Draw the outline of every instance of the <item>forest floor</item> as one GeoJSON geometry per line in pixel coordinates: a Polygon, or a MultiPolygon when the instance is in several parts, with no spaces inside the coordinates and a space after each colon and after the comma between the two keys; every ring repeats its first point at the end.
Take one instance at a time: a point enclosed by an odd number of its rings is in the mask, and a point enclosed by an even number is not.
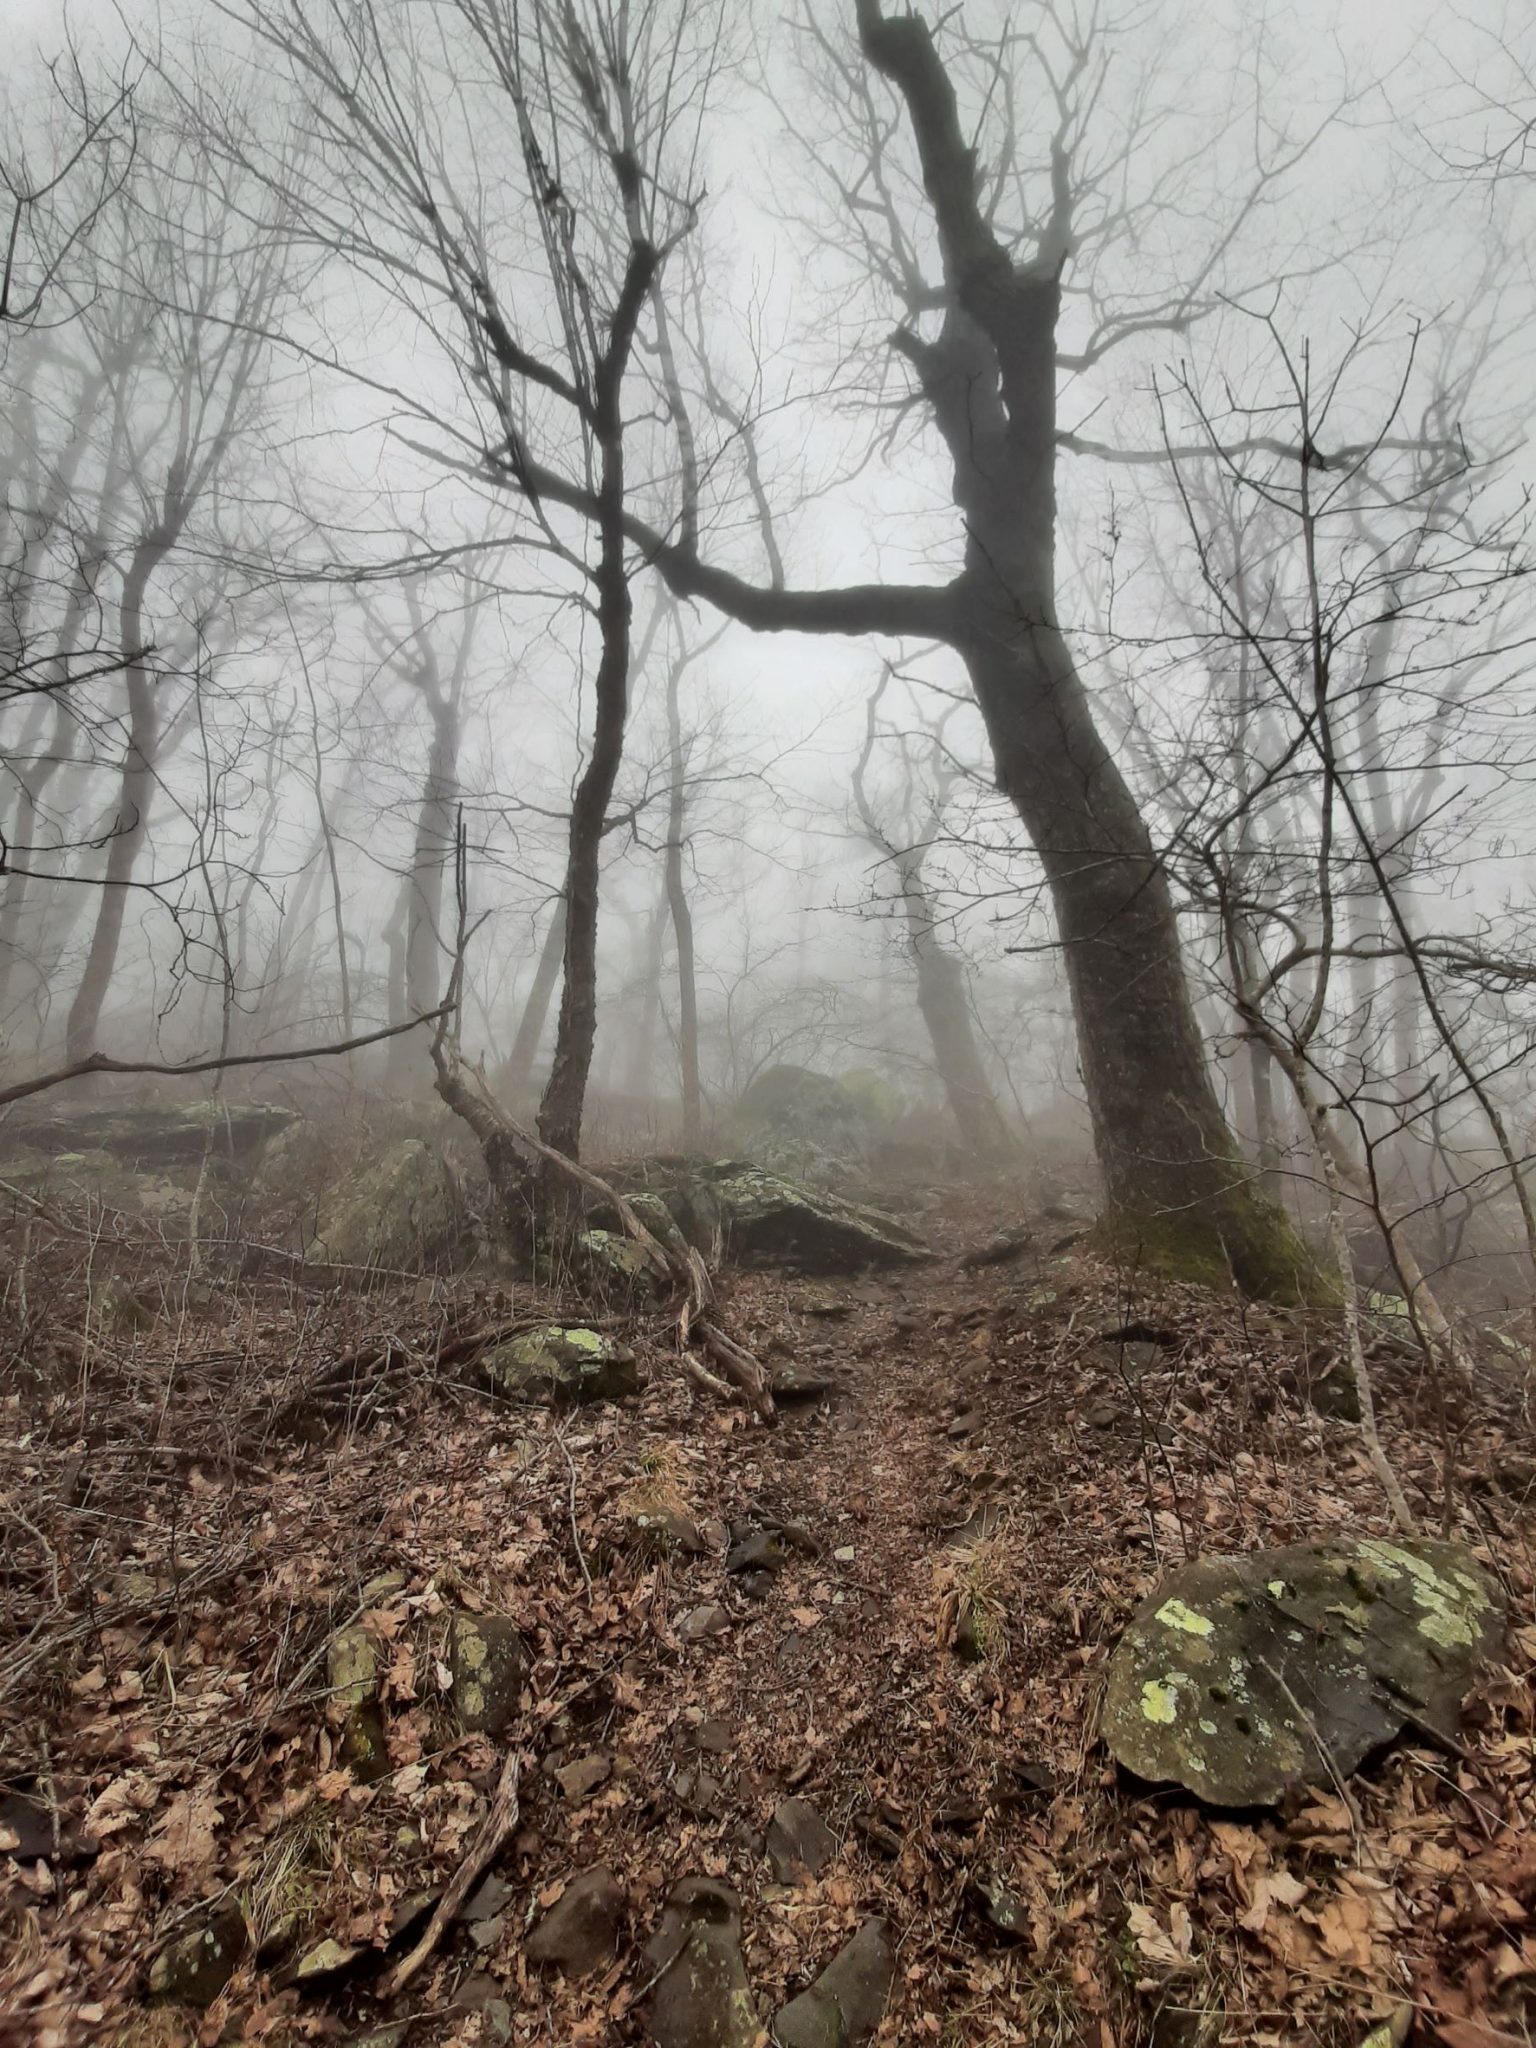
{"type": "Polygon", "coordinates": [[[959,1255],[1021,1219],[1009,1191],[912,1190],[940,1262],[887,1277],[814,1281],[761,1272],[726,1279],[727,1313],[762,1355],[834,1382],[766,1426],[697,1392],[677,1368],[664,1316],[625,1332],[642,1356],[639,1397],[562,1413],[495,1403],[455,1368],[465,1335],[546,1311],[546,1299],[462,1282],[339,1292],[268,1277],[208,1288],[110,1232],[34,1255],[25,1328],[11,1331],[0,1493],[6,1528],[0,1644],[0,1861],[0,2039],[51,2045],[334,2041],[587,2044],[644,2042],[645,1944],[677,1877],[719,1876],[740,1892],[746,1962],[764,2024],[870,1913],[887,1918],[898,1960],[880,2043],[1182,2048],[1217,2042],[1359,2044],[1387,2016],[1450,2048],[1530,2041],[1522,1998],[1536,1980],[1536,1729],[1531,1423],[1512,1373],[1448,1407],[1405,1351],[1375,1359],[1384,1440],[1428,1526],[1462,1534],[1504,1585],[1512,1611],[1507,1664],[1478,1681],[1457,1751],[1398,1744],[1341,1789],[1326,1784],[1275,1812],[1220,1813],[1125,1779],[1095,1739],[1103,1653],[1162,1572],[1193,1554],[1389,1528],[1355,1429],[1315,1413],[1307,1391],[1333,1359],[1326,1329],[1191,1290],[1131,1284],[1041,1219],[1020,1258],[970,1271],[959,1255]],[[444,1615],[455,1605],[512,1616],[532,1655],[512,1740],[525,1754],[518,1821],[479,1900],[391,2007],[376,1996],[382,1971],[420,1931],[405,1905],[450,1879],[486,1816],[507,1744],[458,1730],[445,1706],[444,1615]],[[522,1937],[573,1874],[601,1863],[624,1888],[625,1919],[611,1965],[574,1981],[528,1963],[522,1937]],[[361,1612],[382,1654],[389,1774],[364,1784],[341,1762],[325,1645],[361,1612]],[[147,1975],[158,1950],[233,1902],[252,1930],[253,1949],[204,2012],[150,2002],[147,1975]],[[833,1836],[829,1862],[799,1884],[774,1882],[762,1835],[787,1793],[812,1802],[833,1836]],[[760,1579],[725,1570],[727,1546],[751,1526],[776,1532],[760,1579]],[[662,1515],[688,1540],[659,1558],[640,1535],[662,1515]],[[1013,1900],[1012,1934],[989,1923],[987,1893],[1013,1900]],[[691,1642],[685,1618],[716,1604],[715,1633],[691,1642]],[[321,1961],[292,1984],[294,1954],[321,1961]]]}

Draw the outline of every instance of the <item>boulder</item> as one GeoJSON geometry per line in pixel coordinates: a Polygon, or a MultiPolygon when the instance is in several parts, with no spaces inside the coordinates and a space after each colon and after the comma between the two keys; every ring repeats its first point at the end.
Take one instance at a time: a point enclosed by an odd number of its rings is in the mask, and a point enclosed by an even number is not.
{"type": "Polygon", "coordinates": [[[527,1960],[536,1964],[557,1966],[570,1975],[584,1975],[611,1960],[626,1903],[623,1891],[609,1869],[595,1866],[572,1879],[558,1900],[543,1913],[523,1944],[527,1960]]]}
{"type": "Polygon", "coordinates": [[[778,2012],[771,2031],[776,2048],[861,2048],[876,2032],[883,2016],[894,1970],[894,1959],[886,1921],[878,1916],[867,1919],[812,1985],[778,2012]]]}
{"type": "Polygon", "coordinates": [[[891,1267],[921,1262],[932,1256],[925,1243],[897,1219],[875,1209],[852,1203],[823,1190],[814,1190],[752,1164],[730,1169],[715,1185],[725,1216],[726,1254],[742,1266],[783,1266],[799,1272],[823,1274],[845,1272],[869,1266],[891,1267]]]}
{"type": "Polygon", "coordinates": [[[205,1154],[227,1161],[246,1159],[298,1120],[295,1111],[273,1105],[204,1102],[169,1106],[132,1108],[116,1107],[55,1108],[44,1114],[18,1116],[7,1122],[4,1147],[18,1147],[50,1156],[103,1153],[133,1169],[201,1162],[205,1154]]]}
{"type": "Polygon", "coordinates": [[[758,2048],[761,2030],[742,1955],[738,1896],[722,1882],[691,1876],[672,1886],[659,1930],[643,1952],[641,1978],[654,1986],[644,2008],[647,2027],[658,2048],[758,2048]]]}
{"type": "Polygon", "coordinates": [[[729,1120],[734,1139],[753,1157],[772,1169],[822,1180],[866,1159],[880,1116],[868,1094],[836,1078],[801,1067],[784,1065],[768,1068],[754,1078],[736,1102],[729,1120]]]}
{"type": "Polygon", "coordinates": [[[621,1398],[638,1392],[636,1355],[628,1346],[601,1332],[586,1327],[548,1324],[499,1344],[479,1361],[494,1390],[514,1400],[550,1400],[560,1404],[576,1404],[621,1398]]]}
{"type": "Polygon", "coordinates": [[[320,1200],[315,1256],[333,1264],[414,1272],[453,1270],[467,1262],[475,1250],[473,1230],[459,1187],[440,1150],[414,1137],[392,1145],[338,1181],[320,1200]]]}
{"type": "Polygon", "coordinates": [[[451,1698],[464,1728],[496,1737],[504,1733],[516,1715],[528,1667],[527,1653],[520,1632],[510,1619],[502,1615],[472,1613],[462,1609],[455,1611],[450,1627],[451,1698]]]}
{"type": "Polygon", "coordinates": [[[1452,1738],[1460,1706],[1477,1666],[1501,1640],[1503,1616],[1498,1588],[1463,1546],[1427,1539],[1332,1539],[1240,1556],[1200,1558],[1166,1578],[1133,1619],[1110,1660],[1102,1723],[1105,1742],[1119,1762],[1145,1779],[1179,1783],[1215,1805],[1272,1805],[1291,1787],[1346,1775],[1408,1724],[1452,1738]]]}
{"type": "MultiPolygon", "coordinates": [[[[656,1210],[663,1210],[684,1243],[698,1249],[711,1262],[721,1255],[739,1264],[782,1267],[816,1276],[921,1262],[933,1256],[922,1240],[892,1215],[848,1201],[745,1158],[713,1161],[658,1158],[629,1166],[611,1177],[656,1234],[664,1235],[656,1210]]],[[[606,1224],[616,1220],[599,1212],[596,1221],[606,1224]]]]}

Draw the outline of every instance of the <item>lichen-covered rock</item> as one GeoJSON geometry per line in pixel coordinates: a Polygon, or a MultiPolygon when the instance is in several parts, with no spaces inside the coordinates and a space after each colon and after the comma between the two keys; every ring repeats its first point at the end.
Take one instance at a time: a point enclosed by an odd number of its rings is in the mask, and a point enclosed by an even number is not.
{"type": "Polygon", "coordinates": [[[473,1232],[457,1182],[440,1150],[416,1138],[409,1138],[389,1147],[352,1173],[345,1175],[323,1198],[319,1209],[316,1254],[334,1264],[412,1272],[451,1270],[465,1263],[474,1251],[473,1232]]]}
{"type": "Polygon", "coordinates": [[[464,1728],[496,1736],[503,1734],[515,1716],[528,1667],[527,1652],[518,1628],[508,1617],[492,1614],[475,1614],[461,1608],[454,1613],[450,1627],[450,1654],[451,1698],[464,1728]]]}
{"type": "Polygon", "coordinates": [[[659,2048],[756,2048],[762,2034],[742,1955],[740,1912],[736,1894],[724,1884],[707,1878],[691,1877],[680,1880],[671,1890],[659,1930],[643,1953],[641,1968],[643,1980],[654,1986],[645,2008],[646,2024],[659,2048]]]}
{"type": "Polygon", "coordinates": [[[601,1295],[623,1300],[650,1297],[667,1289],[671,1275],[664,1264],[657,1261],[635,1237],[603,1228],[591,1228],[580,1233],[575,1247],[587,1281],[601,1295]]]}
{"type": "Polygon", "coordinates": [[[639,1391],[635,1352],[606,1333],[582,1327],[549,1324],[527,1332],[497,1346],[479,1361],[494,1389],[512,1399],[542,1400],[573,1404],[622,1398],[639,1391]]]}
{"type": "Polygon", "coordinates": [[[874,2035],[883,2016],[893,1974],[894,1960],[886,1921],[875,1916],[864,1923],[809,1988],[781,2009],[773,2022],[772,2038],[777,2048],[859,2048],[874,2035]]]}
{"type": "Polygon", "coordinates": [[[1452,1542],[1401,1539],[1334,1539],[1234,1557],[1201,1558],[1169,1576],[1137,1613],[1110,1661],[1102,1729],[1115,1758],[1143,1778],[1179,1783],[1217,1805],[1270,1804],[1292,1786],[1342,1777],[1409,1723],[1452,1736],[1460,1705],[1476,1668],[1501,1640],[1502,1612],[1498,1589],[1465,1548],[1452,1542]]]}
{"type": "Polygon", "coordinates": [[[201,2008],[208,2007],[224,1988],[247,1950],[248,1932],[244,1914],[238,1906],[228,1904],[203,1924],[172,1942],[155,1957],[149,1972],[150,1992],[157,1998],[201,2008]]]}

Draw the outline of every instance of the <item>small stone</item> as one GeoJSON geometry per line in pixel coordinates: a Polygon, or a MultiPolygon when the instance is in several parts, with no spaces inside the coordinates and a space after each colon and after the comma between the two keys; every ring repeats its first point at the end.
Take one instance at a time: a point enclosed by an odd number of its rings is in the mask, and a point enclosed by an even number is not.
{"type": "Polygon", "coordinates": [[[554,1776],[564,1795],[573,1804],[584,1803],[612,1774],[611,1759],[600,1753],[589,1753],[556,1770],[554,1776]]]}
{"type": "Polygon", "coordinates": [[[626,1544],[644,1556],[656,1558],[683,1555],[704,1555],[707,1548],[703,1535],[691,1518],[679,1512],[653,1508],[632,1509],[625,1516],[626,1544]]]}
{"type": "Polygon", "coordinates": [[[806,1523],[795,1521],[784,1522],[779,1532],[784,1543],[803,1555],[814,1558],[820,1555],[821,1545],[806,1523]]]}
{"type": "Polygon", "coordinates": [[[1089,1426],[1095,1429],[1106,1430],[1113,1427],[1120,1419],[1120,1411],[1114,1404],[1105,1402],[1093,1405],[1085,1412],[1085,1419],[1089,1426]]]}
{"type": "Polygon", "coordinates": [[[856,1545],[844,1545],[835,1549],[832,1554],[834,1561],[844,1564],[850,1564],[856,1561],[857,1554],[856,1545]]]}
{"type": "Polygon", "coordinates": [[[947,1434],[953,1440],[960,1440],[980,1432],[984,1426],[984,1418],[979,1410],[970,1408],[955,1416],[948,1426],[947,1434]]]}
{"type": "Polygon", "coordinates": [[[571,1879],[558,1900],[540,1917],[524,1944],[524,1955],[535,1964],[557,1966],[570,1976],[583,1976],[607,1962],[613,1953],[625,1906],[625,1896],[610,1870],[599,1865],[571,1879]]]}
{"type": "Polygon", "coordinates": [[[725,1560],[726,1571],[733,1574],[751,1571],[777,1572],[787,1560],[788,1550],[778,1530],[755,1528],[733,1544],[725,1560]]]}
{"type": "Polygon", "coordinates": [[[204,1925],[173,1942],[155,1957],[149,1972],[149,1987],[153,1997],[206,2009],[222,1991],[247,1950],[248,1930],[243,1912],[236,1906],[225,1906],[204,1925]]]}
{"type": "Polygon", "coordinates": [[[506,1928],[506,1915],[498,1915],[489,1918],[473,1921],[468,1928],[469,1941],[474,1949],[481,1952],[494,1948],[500,1944],[506,1928]]]}
{"type": "Polygon", "coordinates": [[[774,1583],[774,1572],[767,1570],[753,1570],[742,1573],[738,1582],[740,1591],[746,1598],[755,1602],[765,1599],[771,1591],[774,1583]]]}
{"type": "Polygon", "coordinates": [[[469,1922],[485,1921],[503,1915],[515,1895],[513,1887],[491,1872],[485,1876],[468,1897],[456,1916],[460,1921],[469,1922]]]}
{"type": "Polygon", "coordinates": [[[310,1950],[298,1961],[291,1974],[293,1984],[303,1985],[338,1974],[346,1969],[364,1952],[362,1948],[341,1943],[328,1936],[310,1950]]]}
{"type": "Polygon", "coordinates": [[[724,1810],[725,1798],[724,1788],[712,1774],[702,1767],[697,1770],[680,1774],[675,1783],[674,1789],[679,1801],[687,1811],[701,1818],[715,1818],[724,1810]]]}
{"type": "Polygon", "coordinates": [[[781,2010],[773,2022],[772,2037],[778,2048],[860,2048],[876,2033],[884,2013],[894,1971],[894,1960],[886,1921],[878,1917],[867,1919],[811,1986],[781,2010]]]}
{"type": "Polygon", "coordinates": [[[695,1643],[725,1634],[729,1631],[731,1625],[729,1613],[717,1603],[710,1603],[695,1608],[682,1618],[678,1626],[678,1635],[684,1642],[695,1643]]]}
{"type": "Polygon", "coordinates": [[[691,1732],[693,1746],[710,1754],[723,1755],[730,1749],[734,1736],[729,1723],[719,1719],[703,1719],[694,1725],[691,1732]]]}
{"type": "Polygon", "coordinates": [[[811,1802],[802,1798],[791,1798],[782,1802],[773,1815],[766,1835],[766,1849],[778,1882],[785,1884],[797,1884],[816,1878],[837,1853],[840,1845],[811,1802]]]}
{"type": "Polygon", "coordinates": [[[829,1370],[796,1361],[786,1361],[774,1367],[769,1377],[769,1390],[775,1402],[787,1404],[817,1400],[837,1390],[839,1382],[829,1370]]]}
{"type": "Polygon", "coordinates": [[[996,1930],[1012,1938],[1024,1938],[1030,1933],[1026,1904],[994,1871],[983,1870],[973,1881],[969,1889],[969,1896],[986,1921],[996,1930]]]}

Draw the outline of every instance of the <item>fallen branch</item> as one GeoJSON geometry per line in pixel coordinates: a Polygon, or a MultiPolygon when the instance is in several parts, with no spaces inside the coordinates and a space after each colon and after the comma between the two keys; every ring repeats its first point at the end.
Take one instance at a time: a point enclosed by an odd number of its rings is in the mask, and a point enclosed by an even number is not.
{"type": "Polygon", "coordinates": [[[516,1826],[519,1814],[518,1789],[522,1757],[516,1748],[506,1758],[494,1797],[478,1835],[445,1891],[418,1943],[383,1982],[384,1997],[395,1998],[435,1950],[468,1894],[516,1826]]]}
{"type": "Polygon", "coordinates": [[[101,1073],[120,1075],[188,1076],[249,1066],[341,1055],[403,1034],[425,1023],[441,1021],[453,1008],[452,1003],[404,1022],[342,1041],[272,1052],[224,1055],[177,1063],[123,1061],[97,1051],[68,1066],[0,1090],[0,1107],[77,1079],[101,1073]]]}

